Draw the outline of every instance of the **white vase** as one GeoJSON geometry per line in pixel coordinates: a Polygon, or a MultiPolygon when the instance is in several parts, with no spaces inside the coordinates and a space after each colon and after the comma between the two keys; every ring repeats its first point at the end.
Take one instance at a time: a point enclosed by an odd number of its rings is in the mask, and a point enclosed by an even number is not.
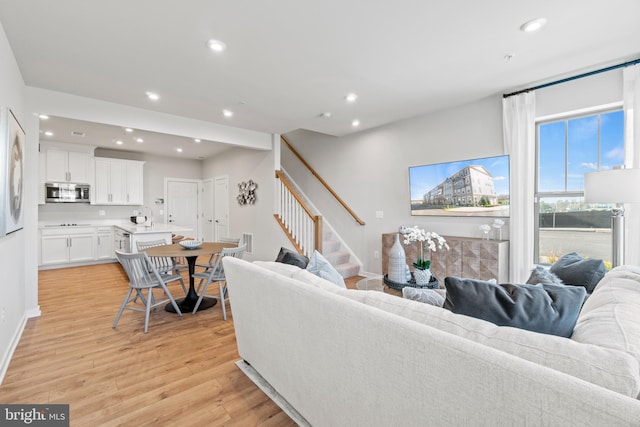
{"type": "Polygon", "coordinates": [[[427,286],[429,283],[431,279],[432,275],[431,271],[429,269],[423,270],[415,268],[414,273],[414,277],[416,284],[416,285],[423,286],[427,286]]]}
{"type": "Polygon", "coordinates": [[[396,240],[389,253],[388,278],[390,280],[397,283],[407,283],[405,270],[406,262],[406,257],[404,249],[401,243],[400,244],[399,234],[396,234],[396,240]]]}

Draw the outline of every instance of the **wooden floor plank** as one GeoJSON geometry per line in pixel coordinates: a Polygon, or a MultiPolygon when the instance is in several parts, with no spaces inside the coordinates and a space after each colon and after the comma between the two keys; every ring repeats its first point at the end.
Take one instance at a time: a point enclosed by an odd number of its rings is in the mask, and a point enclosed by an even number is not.
{"type": "MultiPolygon", "coordinates": [[[[54,403],[70,403],[71,426],[148,426],[169,425],[192,426],[295,426],[294,422],[244,375],[234,364],[239,358],[236,347],[232,313],[225,322],[218,306],[194,315],[187,313],[180,317],[159,307],[151,313],[148,334],[143,333],[144,313],[125,311],[116,329],[111,326],[128,288],[127,279],[119,264],[103,264],[39,272],[39,302],[42,314],[39,318],[29,319],[0,389],[0,402],[41,404],[54,403]]],[[[179,282],[168,287],[176,299],[184,295],[179,282]]]]}

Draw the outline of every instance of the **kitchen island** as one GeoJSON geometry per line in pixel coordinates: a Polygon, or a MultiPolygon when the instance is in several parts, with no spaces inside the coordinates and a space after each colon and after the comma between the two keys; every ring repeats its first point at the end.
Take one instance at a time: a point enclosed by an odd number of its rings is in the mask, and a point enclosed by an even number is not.
{"type": "Polygon", "coordinates": [[[166,224],[140,225],[134,224],[117,224],[115,227],[129,234],[129,252],[136,253],[137,252],[137,242],[157,240],[163,240],[168,244],[172,244],[172,235],[191,231],[190,228],[183,227],[166,224]]]}

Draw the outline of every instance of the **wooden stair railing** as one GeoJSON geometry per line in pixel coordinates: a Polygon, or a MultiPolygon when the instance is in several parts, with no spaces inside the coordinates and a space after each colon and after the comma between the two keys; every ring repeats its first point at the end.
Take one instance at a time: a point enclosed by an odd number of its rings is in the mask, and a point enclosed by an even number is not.
{"type": "Polygon", "coordinates": [[[279,183],[278,192],[278,202],[276,207],[277,212],[273,215],[297,251],[309,257],[313,254],[314,249],[322,253],[322,241],[323,229],[322,216],[313,214],[302,198],[300,197],[281,171],[276,171],[276,177],[279,183]]]}
{"type": "Polygon", "coordinates": [[[365,225],[365,222],[358,217],[353,211],[337,194],[328,184],[311,166],[283,136],[280,137],[282,141],[291,151],[303,164],[311,173],[327,190],[353,218],[359,225],[365,225]]]}

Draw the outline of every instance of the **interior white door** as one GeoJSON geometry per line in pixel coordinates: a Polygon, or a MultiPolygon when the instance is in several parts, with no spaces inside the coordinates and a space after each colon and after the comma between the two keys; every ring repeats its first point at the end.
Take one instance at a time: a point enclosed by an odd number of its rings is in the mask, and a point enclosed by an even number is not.
{"type": "Polygon", "coordinates": [[[194,181],[174,179],[169,178],[166,182],[166,192],[167,196],[166,204],[167,224],[190,228],[191,231],[178,233],[195,239],[198,237],[198,182],[194,181]]]}
{"type": "Polygon", "coordinates": [[[228,176],[215,177],[214,212],[215,234],[215,239],[223,237],[229,237],[229,203],[228,176]]]}
{"type": "Polygon", "coordinates": [[[215,241],[214,220],[214,202],[213,200],[214,196],[213,179],[208,179],[203,181],[202,190],[201,206],[202,206],[201,224],[202,228],[202,236],[204,241],[215,241]]]}

